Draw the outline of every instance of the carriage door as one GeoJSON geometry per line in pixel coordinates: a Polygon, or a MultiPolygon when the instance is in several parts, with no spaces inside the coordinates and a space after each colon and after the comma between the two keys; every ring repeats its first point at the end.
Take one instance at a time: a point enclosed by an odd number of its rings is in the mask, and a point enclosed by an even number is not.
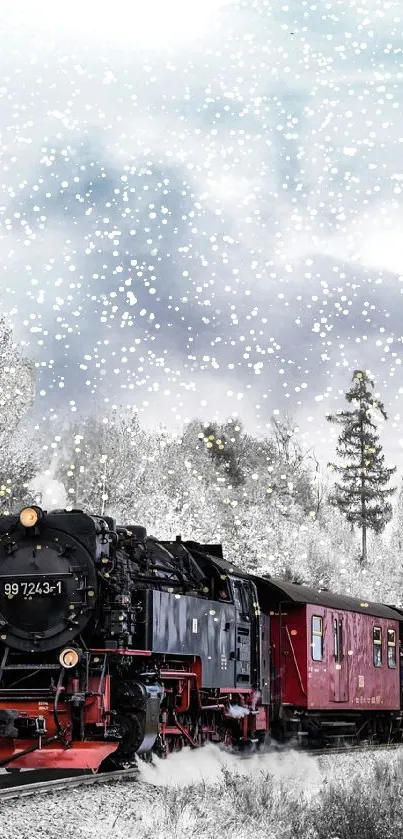
{"type": "Polygon", "coordinates": [[[234,601],[236,609],[236,642],[235,665],[235,686],[238,688],[247,687],[254,683],[255,669],[256,665],[252,648],[252,644],[255,633],[255,618],[252,600],[251,582],[242,580],[233,580],[234,592],[234,601]]]}
{"type": "Polygon", "coordinates": [[[330,681],[330,700],[337,702],[345,702],[349,700],[348,681],[348,663],[349,659],[348,654],[347,623],[345,614],[341,613],[332,613],[332,634],[333,638],[332,663],[330,669],[331,676],[330,681]]]}

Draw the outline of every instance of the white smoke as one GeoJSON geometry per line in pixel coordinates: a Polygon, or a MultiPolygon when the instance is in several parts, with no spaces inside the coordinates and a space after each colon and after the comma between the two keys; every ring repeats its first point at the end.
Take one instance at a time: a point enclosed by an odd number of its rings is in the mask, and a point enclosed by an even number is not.
{"type": "Polygon", "coordinates": [[[33,493],[37,498],[37,502],[46,510],[66,508],[68,504],[67,494],[64,485],[60,482],[51,477],[51,472],[47,470],[34,478],[30,483],[28,487],[29,491],[33,493]]]}
{"type": "Polygon", "coordinates": [[[256,753],[244,759],[220,748],[213,744],[208,744],[195,751],[187,747],[163,760],[153,756],[153,764],[147,764],[140,760],[139,765],[141,781],[158,786],[185,787],[194,783],[218,784],[222,778],[222,769],[238,775],[249,776],[253,775],[260,776],[262,772],[267,773],[278,780],[285,779],[295,787],[299,787],[307,793],[315,791],[322,782],[323,776],[316,758],[300,752],[289,750],[282,752],[268,752],[256,753]]]}
{"type": "Polygon", "coordinates": [[[239,705],[233,705],[229,704],[228,713],[231,717],[235,718],[240,719],[250,714],[250,710],[248,707],[244,707],[239,705]]]}

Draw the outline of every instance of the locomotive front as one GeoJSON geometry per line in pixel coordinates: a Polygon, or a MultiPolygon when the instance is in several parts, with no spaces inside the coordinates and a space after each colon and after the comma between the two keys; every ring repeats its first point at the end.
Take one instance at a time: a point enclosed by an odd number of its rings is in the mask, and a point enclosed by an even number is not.
{"type": "Polygon", "coordinates": [[[111,539],[106,521],[79,511],[54,511],[47,513],[35,506],[23,508],[20,514],[0,517],[0,768],[81,768],[96,769],[118,746],[119,732],[110,728],[110,679],[106,654],[98,655],[89,650],[84,639],[91,639],[98,624],[99,610],[99,589],[97,565],[104,560],[109,561],[111,539]]]}
{"type": "Polygon", "coordinates": [[[9,648],[23,653],[42,654],[63,647],[83,631],[93,616],[96,602],[97,585],[96,570],[93,562],[95,534],[94,522],[91,517],[80,514],[79,522],[73,512],[67,520],[68,528],[66,533],[66,514],[55,512],[46,515],[39,507],[30,507],[22,510],[19,516],[7,517],[6,528],[0,536],[0,641],[9,648]],[[79,524],[79,541],[76,535],[79,524]]]}

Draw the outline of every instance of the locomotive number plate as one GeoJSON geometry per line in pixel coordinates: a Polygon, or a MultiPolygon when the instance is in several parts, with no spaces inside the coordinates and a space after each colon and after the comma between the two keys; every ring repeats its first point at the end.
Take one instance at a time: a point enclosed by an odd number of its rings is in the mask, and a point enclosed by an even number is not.
{"type": "Polygon", "coordinates": [[[61,580],[43,579],[39,581],[29,580],[23,580],[3,582],[2,587],[3,594],[7,597],[28,597],[26,598],[45,596],[58,596],[64,594],[64,584],[61,580]]]}

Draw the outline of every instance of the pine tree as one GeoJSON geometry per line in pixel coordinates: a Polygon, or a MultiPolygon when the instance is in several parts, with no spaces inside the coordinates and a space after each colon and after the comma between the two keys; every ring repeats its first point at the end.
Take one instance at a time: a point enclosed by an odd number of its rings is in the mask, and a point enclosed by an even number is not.
{"type": "Polygon", "coordinates": [[[330,467],[341,475],[341,483],[336,483],[332,502],[338,507],[352,527],[357,526],[362,532],[362,550],[360,562],[363,566],[367,561],[367,531],[372,530],[377,534],[381,533],[392,516],[392,506],[388,499],[397,489],[387,487],[391,477],[396,471],[396,467],[387,469],[384,464],[385,459],[373,417],[377,411],[386,421],[387,416],[382,402],[378,400],[372,392],[373,383],[363,370],[355,370],[352,379],[353,383],[346,395],[347,401],[354,406],[352,411],[341,411],[334,415],[328,415],[327,420],[342,425],[342,431],[339,437],[336,452],[344,461],[343,465],[328,464],[330,467]]]}

